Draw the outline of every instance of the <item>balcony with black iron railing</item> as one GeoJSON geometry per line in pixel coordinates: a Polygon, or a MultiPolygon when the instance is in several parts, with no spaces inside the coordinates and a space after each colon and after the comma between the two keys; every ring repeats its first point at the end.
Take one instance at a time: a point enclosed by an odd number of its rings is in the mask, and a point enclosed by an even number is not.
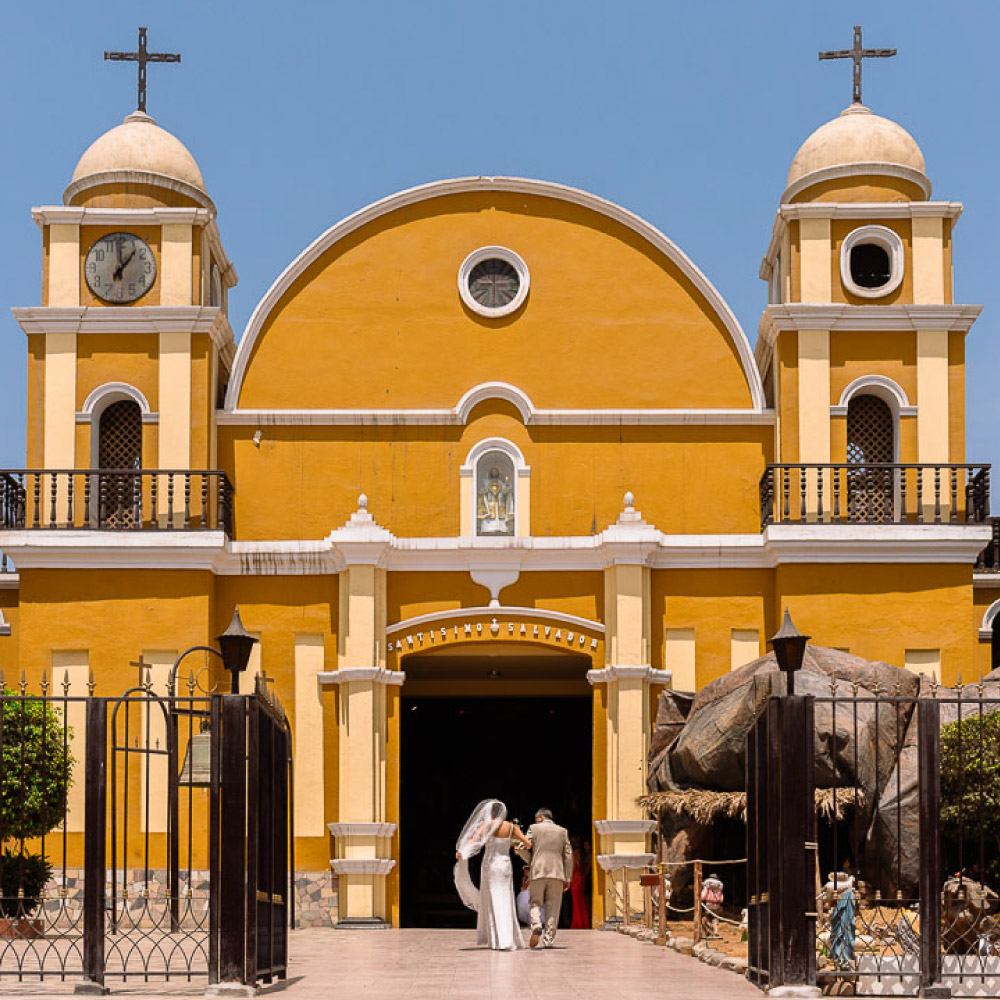
{"type": "Polygon", "coordinates": [[[991,537],[990,541],[980,554],[975,565],[975,572],[985,574],[997,574],[997,581],[1000,582],[1000,517],[992,517],[988,519],[991,528],[991,537]]]}
{"type": "Polygon", "coordinates": [[[99,469],[67,470],[30,469],[26,470],[0,470],[0,530],[64,529],[118,531],[221,531],[232,537],[234,489],[225,472],[218,470],[99,469]]]}
{"type": "Polygon", "coordinates": [[[814,464],[782,463],[768,465],[760,481],[761,529],[777,524],[981,524],[989,520],[989,464],[831,463],[814,464]]]}

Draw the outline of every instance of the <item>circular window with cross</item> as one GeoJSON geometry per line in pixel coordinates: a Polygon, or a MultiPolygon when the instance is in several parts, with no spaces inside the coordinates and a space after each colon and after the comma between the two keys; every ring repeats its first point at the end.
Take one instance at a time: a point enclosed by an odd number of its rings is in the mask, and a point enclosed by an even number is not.
{"type": "Polygon", "coordinates": [[[522,258],[507,248],[496,246],[488,246],[475,251],[464,260],[460,268],[458,281],[459,293],[466,307],[479,315],[492,318],[507,316],[519,309],[527,297],[529,285],[529,272],[522,258]]]}

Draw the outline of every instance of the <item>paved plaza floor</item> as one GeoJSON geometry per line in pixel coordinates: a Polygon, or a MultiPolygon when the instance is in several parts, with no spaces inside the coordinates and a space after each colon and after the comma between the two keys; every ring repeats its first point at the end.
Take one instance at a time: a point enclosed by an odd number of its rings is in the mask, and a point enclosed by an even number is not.
{"type": "MultiPolygon", "coordinates": [[[[586,931],[559,931],[555,949],[501,953],[474,947],[474,931],[434,930],[343,931],[321,928],[292,931],[290,937],[289,980],[263,987],[261,994],[279,1000],[592,1000],[648,1000],[661,997],[682,1000],[747,998],[764,996],[737,974],[708,966],[691,957],[610,932],[586,931]]],[[[180,998],[200,995],[204,984],[109,982],[113,995],[180,998]]],[[[72,994],[71,983],[15,983],[0,980],[0,995],[35,996],[72,994]]]]}
{"type": "Polygon", "coordinates": [[[292,975],[303,979],[290,985],[288,992],[302,998],[385,1000],[578,1000],[649,1000],[653,998],[760,998],[764,995],[736,974],[708,966],[693,958],[607,931],[560,931],[553,949],[507,953],[476,949],[474,931],[437,930],[349,931],[306,930],[294,936],[292,975]]]}

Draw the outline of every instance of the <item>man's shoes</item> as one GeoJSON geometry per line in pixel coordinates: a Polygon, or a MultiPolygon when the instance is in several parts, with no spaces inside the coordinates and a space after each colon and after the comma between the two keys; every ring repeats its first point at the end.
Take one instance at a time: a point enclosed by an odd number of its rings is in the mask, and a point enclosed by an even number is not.
{"type": "Polygon", "coordinates": [[[532,931],[529,941],[529,947],[532,949],[536,949],[542,937],[542,931],[532,931]]]}

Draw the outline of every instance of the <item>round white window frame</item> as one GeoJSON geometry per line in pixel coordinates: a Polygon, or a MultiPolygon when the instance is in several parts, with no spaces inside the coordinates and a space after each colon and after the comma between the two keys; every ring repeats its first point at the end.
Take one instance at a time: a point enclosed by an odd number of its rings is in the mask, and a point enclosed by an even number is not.
{"type": "Polygon", "coordinates": [[[840,260],[841,281],[846,290],[856,296],[869,299],[881,298],[891,294],[898,289],[903,279],[904,271],[904,250],[902,241],[898,233],[888,227],[877,225],[869,225],[853,230],[844,240],[841,247],[840,260]],[[850,253],[857,245],[871,243],[879,246],[888,253],[890,264],[890,277],[886,283],[876,288],[867,288],[856,284],[851,277],[850,266],[850,253]]]}
{"type": "Polygon", "coordinates": [[[517,311],[523,304],[528,294],[530,283],[529,271],[523,259],[515,252],[507,248],[499,246],[487,246],[475,250],[466,257],[458,271],[458,288],[463,303],[474,312],[487,318],[497,318],[509,315],[517,311]],[[498,258],[510,264],[518,274],[519,288],[513,299],[504,306],[493,308],[487,307],[475,300],[469,289],[469,277],[474,267],[483,261],[493,258],[498,258]]]}

